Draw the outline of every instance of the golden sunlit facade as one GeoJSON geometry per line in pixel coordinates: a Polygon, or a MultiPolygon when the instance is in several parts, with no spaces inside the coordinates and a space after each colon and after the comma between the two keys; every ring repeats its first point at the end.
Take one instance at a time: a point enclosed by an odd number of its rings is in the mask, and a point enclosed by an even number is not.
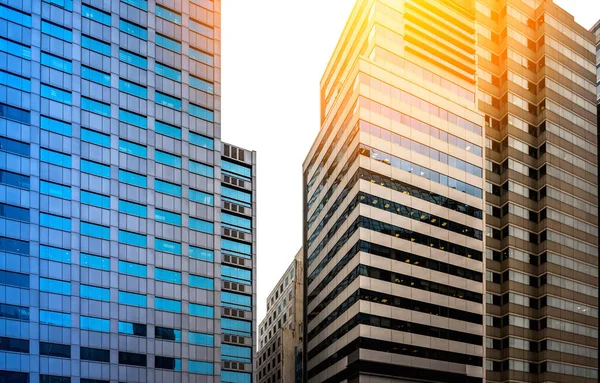
{"type": "Polygon", "coordinates": [[[304,350],[305,374],[307,382],[396,382],[419,381],[442,382],[482,382],[484,377],[485,262],[484,207],[484,116],[476,108],[476,41],[475,2],[467,1],[366,0],[356,4],[321,82],[322,127],[304,164],[305,338],[304,350]]]}

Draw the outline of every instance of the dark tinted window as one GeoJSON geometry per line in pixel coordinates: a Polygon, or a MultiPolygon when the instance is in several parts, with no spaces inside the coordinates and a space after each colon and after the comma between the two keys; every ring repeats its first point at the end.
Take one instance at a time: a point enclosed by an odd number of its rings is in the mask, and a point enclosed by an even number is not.
{"type": "Polygon", "coordinates": [[[0,337],[0,350],[25,353],[29,353],[29,340],[18,339],[5,337],[0,337]]]}
{"type": "Polygon", "coordinates": [[[80,356],[81,360],[88,360],[92,361],[105,362],[110,363],[110,351],[108,350],[99,349],[93,348],[81,347],[80,352],[80,356]]]}
{"type": "Polygon", "coordinates": [[[125,352],[119,352],[119,364],[133,365],[138,366],[144,366],[144,368],[147,364],[147,359],[146,355],[142,354],[138,354],[125,352]]]}
{"type": "Polygon", "coordinates": [[[58,344],[52,343],[40,342],[40,355],[55,356],[53,357],[71,358],[71,349],[70,345],[58,344]]]}

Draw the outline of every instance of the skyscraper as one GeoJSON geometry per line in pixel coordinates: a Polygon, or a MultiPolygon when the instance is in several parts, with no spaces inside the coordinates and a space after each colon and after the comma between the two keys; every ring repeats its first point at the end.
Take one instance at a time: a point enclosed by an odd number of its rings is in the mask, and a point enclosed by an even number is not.
{"type": "Polygon", "coordinates": [[[304,163],[305,205],[304,217],[305,283],[305,350],[306,375],[308,382],[363,382],[418,381],[481,382],[484,374],[484,237],[483,233],[484,185],[484,118],[476,107],[475,7],[470,1],[390,1],[368,0],[356,4],[321,81],[321,130],[304,163]]]}
{"type": "Polygon", "coordinates": [[[220,0],[156,1],[0,0],[0,367],[0,381],[41,383],[160,382],[250,382],[253,373],[255,278],[255,153],[221,143],[220,78],[220,0]]]}

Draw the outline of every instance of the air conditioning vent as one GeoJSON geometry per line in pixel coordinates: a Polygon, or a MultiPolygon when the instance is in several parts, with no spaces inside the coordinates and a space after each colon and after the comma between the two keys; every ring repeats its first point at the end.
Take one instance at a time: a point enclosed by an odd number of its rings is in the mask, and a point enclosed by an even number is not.
{"type": "Polygon", "coordinates": [[[239,283],[227,281],[223,281],[223,289],[231,290],[244,293],[245,291],[244,285],[243,285],[239,283]]]}
{"type": "Polygon", "coordinates": [[[225,361],[223,361],[223,368],[229,370],[245,371],[245,364],[241,362],[225,361]]]}
{"type": "Polygon", "coordinates": [[[228,236],[233,238],[242,240],[246,240],[246,233],[234,229],[223,227],[223,235],[228,236]]]}
{"type": "Polygon", "coordinates": [[[239,318],[245,318],[245,315],[243,310],[234,309],[230,308],[223,308],[223,314],[226,316],[234,317],[239,318]]]}
{"type": "Polygon", "coordinates": [[[241,336],[228,334],[223,334],[223,341],[226,343],[237,344],[241,345],[245,345],[245,338],[241,336]]]}
{"type": "Polygon", "coordinates": [[[223,254],[223,262],[237,265],[242,266],[248,266],[243,258],[238,257],[227,254],[223,254]]]}

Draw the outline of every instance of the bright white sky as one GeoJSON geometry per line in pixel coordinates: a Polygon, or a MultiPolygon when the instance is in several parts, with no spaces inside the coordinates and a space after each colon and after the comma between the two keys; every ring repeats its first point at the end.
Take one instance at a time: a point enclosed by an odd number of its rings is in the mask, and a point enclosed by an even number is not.
{"type": "MultiPolygon", "coordinates": [[[[222,111],[223,141],[258,151],[258,321],[263,320],[266,308],[266,298],[293,259],[302,242],[302,163],[319,129],[319,83],[323,72],[353,6],[356,0],[222,0],[222,111]]],[[[600,17],[600,0],[554,0],[557,4],[569,11],[583,27],[590,28],[600,17]]]]}

